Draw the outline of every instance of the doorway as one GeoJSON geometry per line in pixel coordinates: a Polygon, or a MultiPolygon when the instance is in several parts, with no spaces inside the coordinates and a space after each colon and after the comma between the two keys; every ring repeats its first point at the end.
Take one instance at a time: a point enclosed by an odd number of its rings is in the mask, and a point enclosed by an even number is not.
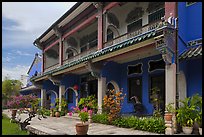
{"type": "MultiPolygon", "coordinates": [[[[157,87],[158,89],[158,97],[160,101],[159,105],[159,109],[161,109],[162,114],[164,114],[165,108],[165,76],[164,74],[160,74],[158,75],[154,75],[150,77],[151,82],[149,83],[151,83],[150,86],[151,89],[150,89],[150,95],[152,95],[151,91],[152,87],[153,88],[157,87]]],[[[149,97],[150,101],[151,101],[151,100],[149,97]]]]}

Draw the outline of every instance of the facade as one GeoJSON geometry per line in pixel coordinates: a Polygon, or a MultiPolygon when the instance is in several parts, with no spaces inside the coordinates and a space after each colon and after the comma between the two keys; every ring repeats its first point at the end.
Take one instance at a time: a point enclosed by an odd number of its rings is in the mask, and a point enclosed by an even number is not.
{"type": "Polygon", "coordinates": [[[37,53],[36,53],[33,61],[27,73],[28,75],[26,86],[21,88],[20,93],[20,94],[25,95],[32,94],[37,95],[40,99],[41,95],[41,91],[40,88],[36,87],[38,86],[33,85],[31,81],[30,80],[31,77],[39,75],[41,72],[42,56],[37,53]]]}
{"type": "Polygon", "coordinates": [[[152,94],[152,89],[155,87],[159,88],[158,94],[161,100],[160,108],[164,113],[165,105],[172,102],[176,104],[176,97],[180,99],[198,93],[202,95],[202,80],[201,76],[202,72],[202,33],[201,28],[202,20],[202,2],[196,2],[186,6],[186,2],[78,2],[61,17],[38,38],[34,41],[34,45],[38,48],[42,50],[42,57],[41,72],[34,76],[29,75],[32,82],[36,87],[40,89],[41,105],[49,109],[49,104],[56,102],[54,98],[60,98],[65,97],[68,101],[68,111],[72,106],[76,106],[80,98],[90,95],[95,95],[98,101],[98,111],[100,114],[102,107],[102,99],[109,89],[115,89],[115,91],[122,91],[126,96],[123,103],[122,109],[122,113],[129,113],[134,112],[134,106],[131,98],[136,95],[143,107],[146,114],[153,114],[153,106],[150,97],[152,94]],[[192,19],[196,14],[196,19],[192,19]],[[198,25],[193,25],[195,21],[198,25]],[[193,65],[198,67],[190,67],[193,65]]]}
{"type": "Polygon", "coordinates": [[[20,82],[22,82],[22,88],[26,87],[27,83],[28,77],[27,75],[21,75],[20,82]]]}

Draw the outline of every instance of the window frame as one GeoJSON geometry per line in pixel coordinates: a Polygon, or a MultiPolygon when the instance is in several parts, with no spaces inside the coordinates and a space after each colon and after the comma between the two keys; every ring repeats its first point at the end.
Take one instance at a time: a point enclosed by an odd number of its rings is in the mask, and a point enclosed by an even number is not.
{"type": "Polygon", "coordinates": [[[143,86],[142,88],[143,84],[142,86],[142,79],[143,81],[142,76],[136,76],[132,77],[128,77],[127,80],[127,101],[128,103],[132,103],[131,99],[130,98],[131,93],[130,95],[131,90],[130,85],[130,80],[133,79],[138,79],[138,77],[141,81],[140,85],[141,83],[141,97],[138,98],[140,98],[140,102],[143,102],[143,98],[142,100],[143,96],[143,92],[142,94],[143,90],[143,86]]]}

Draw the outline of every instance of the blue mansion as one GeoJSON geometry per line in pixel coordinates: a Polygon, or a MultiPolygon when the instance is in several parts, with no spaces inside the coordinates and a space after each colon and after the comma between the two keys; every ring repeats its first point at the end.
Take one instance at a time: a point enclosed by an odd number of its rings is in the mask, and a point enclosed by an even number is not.
{"type": "Polygon", "coordinates": [[[33,62],[28,72],[29,76],[29,82],[26,88],[21,89],[21,94],[29,94],[33,93],[41,98],[41,106],[49,109],[51,103],[55,103],[55,98],[59,98],[60,102],[62,97],[67,98],[68,108],[66,109],[70,110],[72,106],[76,106],[80,98],[95,95],[98,102],[98,113],[101,113],[103,98],[107,93],[108,89],[115,89],[115,91],[122,91],[126,96],[123,103],[121,113],[130,113],[134,111],[134,106],[131,99],[135,95],[142,104],[146,114],[152,115],[153,111],[153,106],[150,97],[153,94],[151,89],[155,87],[159,88],[158,94],[161,101],[159,107],[164,112],[165,108],[165,104],[172,103],[177,104],[176,100],[191,96],[196,93],[202,94],[202,2],[78,2],[55,22],[42,34],[34,41],[34,45],[42,51],[41,55],[36,54],[33,62]]]}

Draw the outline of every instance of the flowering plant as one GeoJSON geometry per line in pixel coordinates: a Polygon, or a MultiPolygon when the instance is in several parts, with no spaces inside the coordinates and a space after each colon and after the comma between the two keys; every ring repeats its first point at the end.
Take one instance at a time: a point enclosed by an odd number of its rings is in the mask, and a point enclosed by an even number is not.
{"type": "Polygon", "coordinates": [[[92,115],[92,110],[88,110],[87,107],[84,107],[84,108],[80,110],[79,107],[74,107],[76,108],[72,107],[73,111],[69,112],[69,116],[72,116],[73,113],[78,113],[79,115],[78,114],[79,117],[82,122],[83,125],[86,121],[88,121],[89,115],[92,115]]]}
{"type": "Polygon", "coordinates": [[[22,96],[24,95],[21,95],[17,96],[12,96],[10,97],[8,102],[7,103],[8,108],[14,109],[25,108],[37,106],[39,102],[39,100],[36,96],[30,95],[26,95],[22,96]]]}

